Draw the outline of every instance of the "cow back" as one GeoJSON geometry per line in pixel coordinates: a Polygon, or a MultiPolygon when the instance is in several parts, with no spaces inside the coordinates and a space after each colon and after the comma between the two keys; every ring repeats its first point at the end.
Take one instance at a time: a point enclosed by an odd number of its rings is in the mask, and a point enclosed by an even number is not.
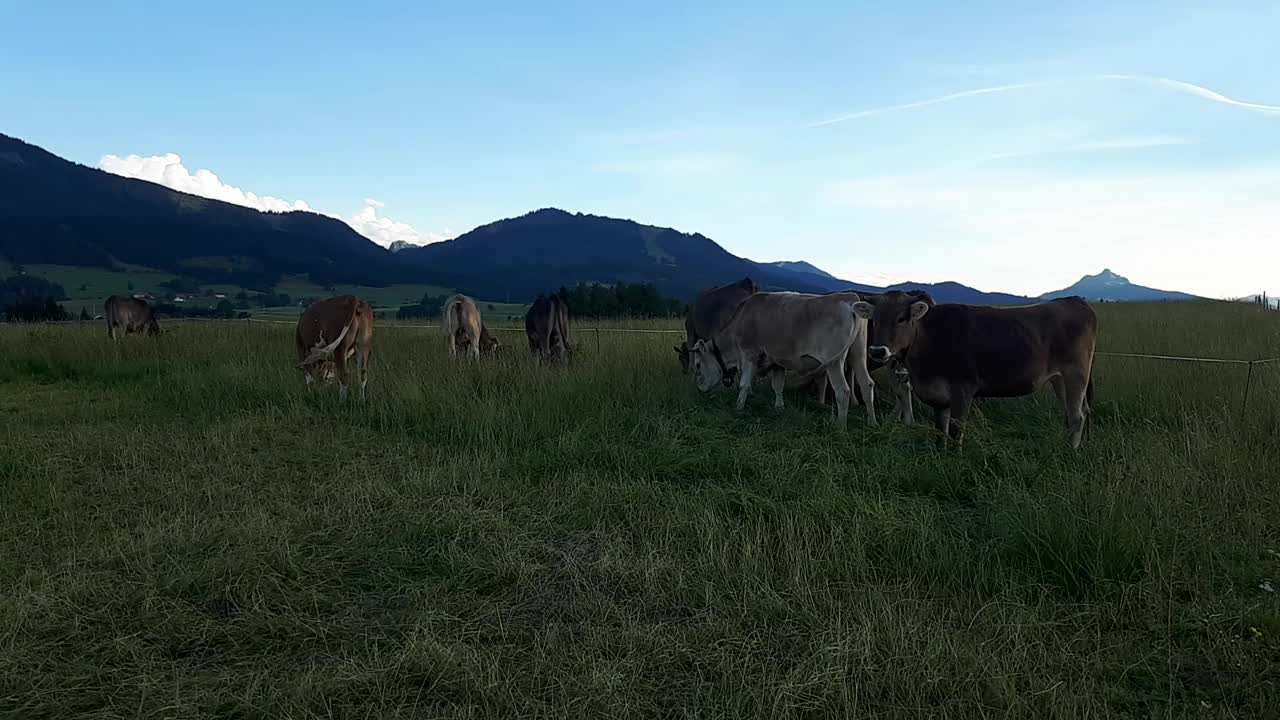
{"type": "Polygon", "coordinates": [[[745,300],[757,292],[757,288],[748,277],[737,282],[703,291],[696,297],[686,316],[686,332],[692,338],[710,338],[727,324],[745,300]]]}
{"type": "Polygon", "coordinates": [[[950,304],[936,305],[920,319],[915,338],[908,352],[908,361],[913,373],[926,378],[937,378],[975,388],[978,394],[989,397],[1014,397],[1032,393],[1045,375],[1060,367],[1078,364],[1085,354],[1091,359],[1097,324],[1095,311],[1081,298],[1067,298],[1027,306],[997,307],[950,304]]]}

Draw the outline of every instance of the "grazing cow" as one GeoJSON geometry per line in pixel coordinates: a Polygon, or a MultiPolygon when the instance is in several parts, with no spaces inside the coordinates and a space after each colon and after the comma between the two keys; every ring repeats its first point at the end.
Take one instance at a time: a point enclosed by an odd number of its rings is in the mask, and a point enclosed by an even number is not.
{"type": "Polygon", "coordinates": [[[745,277],[737,282],[723,286],[709,289],[700,292],[688,309],[685,320],[686,340],[679,345],[673,346],[685,373],[689,372],[691,361],[691,348],[700,339],[710,339],[713,334],[723,328],[743,301],[759,289],[749,277],[745,277]]]}
{"type": "Polygon", "coordinates": [[[474,359],[478,360],[480,356],[482,331],[483,325],[478,307],[473,299],[463,294],[455,294],[447,299],[442,309],[443,327],[447,340],[450,356],[457,356],[460,352],[468,354],[474,359]]]}
{"type": "Polygon", "coordinates": [[[996,307],[944,304],[932,307],[902,292],[890,292],[881,297],[874,310],[875,329],[868,352],[880,361],[896,355],[905,361],[916,396],[934,409],[937,428],[960,444],[963,436],[963,423],[974,397],[1016,397],[1030,394],[1049,381],[1065,409],[1073,447],[1079,447],[1091,403],[1092,389],[1091,369],[1097,330],[1097,317],[1087,301],[1077,296],[1024,306],[996,307]]]}
{"type": "MultiPolygon", "coordinates": [[[[479,342],[481,354],[495,354],[501,345],[497,338],[490,334],[482,320],[480,328],[480,340],[479,342]]],[[[465,328],[459,328],[455,333],[455,346],[459,348],[459,352],[469,352],[470,348],[470,340],[465,328]]]]}
{"type": "Polygon", "coordinates": [[[117,341],[121,335],[145,332],[149,335],[159,335],[161,330],[155,318],[153,310],[144,300],[129,296],[112,295],[104,302],[104,315],[109,337],[117,341]]]}
{"type": "Polygon", "coordinates": [[[360,383],[360,399],[365,400],[368,372],[368,362],[372,341],[374,314],[369,304],[361,299],[347,294],[315,302],[308,306],[296,325],[295,342],[299,362],[297,367],[303,370],[306,384],[309,388],[315,383],[317,373],[325,380],[330,372],[338,377],[340,399],[345,400],[351,379],[348,361],[355,357],[360,383]],[[333,370],[327,367],[331,361],[333,370]]]}
{"type": "Polygon", "coordinates": [[[846,426],[850,387],[844,371],[846,360],[852,352],[854,377],[867,401],[868,424],[875,426],[874,383],[869,374],[866,362],[867,322],[875,308],[851,292],[818,295],[756,292],[746,299],[726,325],[709,339],[698,340],[691,349],[698,389],[705,392],[718,383],[731,384],[731,372],[737,371],[739,390],[736,407],[743,410],[756,370],[768,371],[775,396],[775,408],[782,408],[786,371],[805,375],[823,371],[835,392],[838,426],[846,426]]]}
{"type": "Polygon", "coordinates": [[[572,353],[570,342],[568,306],[564,299],[553,293],[549,296],[539,296],[526,313],[525,324],[530,350],[540,365],[545,361],[568,365],[571,359],[572,353]]]}

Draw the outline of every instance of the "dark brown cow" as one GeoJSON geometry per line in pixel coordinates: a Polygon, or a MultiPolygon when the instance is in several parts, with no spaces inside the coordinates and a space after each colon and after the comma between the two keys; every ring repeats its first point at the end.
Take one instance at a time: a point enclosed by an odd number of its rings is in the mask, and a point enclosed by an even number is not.
{"type": "Polygon", "coordinates": [[[365,400],[368,372],[368,361],[372,341],[374,314],[369,304],[361,299],[348,294],[311,303],[299,319],[295,333],[295,343],[299,362],[297,367],[303,370],[308,388],[315,382],[317,373],[324,375],[327,362],[332,361],[339,381],[339,398],[345,400],[351,377],[347,362],[355,355],[360,385],[360,399],[365,400]]]}
{"type": "Polygon", "coordinates": [[[1097,317],[1087,301],[1077,296],[1024,306],[996,307],[944,304],[932,306],[901,292],[889,292],[880,298],[872,315],[875,325],[869,348],[869,355],[884,362],[892,356],[901,358],[907,366],[915,395],[934,409],[937,428],[960,444],[963,436],[963,422],[975,397],[1025,397],[1049,381],[1064,407],[1074,448],[1080,446],[1092,398],[1091,369],[1097,330],[1097,317]]]}
{"type": "Polygon", "coordinates": [[[722,329],[745,299],[759,290],[748,276],[734,283],[701,291],[690,306],[685,318],[686,341],[674,347],[684,372],[689,372],[691,360],[691,348],[700,339],[710,339],[714,333],[722,329]]]}
{"type": "MultiPolygon", "coordinates": [[[[886,361],[878,360],[868,352],[868,369],[872,372],[887,365],[894,381],[893,390],[895,402],[895,417],[899,418],[907,426],[914,425],[914,415],[912,403],[912,391],[908,372],[904,366],[891,357],[886,361]]],[[[931,295],[923,290],[906,291],[907,295],[932,307],[936,304],[931,295]]],[[[859,297],[875,306],[884,293],[858,291],[859,297]]],[[[852,380],[852,370],[847,368],[846,373],[853,390],[855,400],[860,404],[864,402],[859,388],[852,380]]],[[[869,322],[868,329],[869,337],[874,337],[875,322],[874,318],[869,322]]],[[[825,399],[825,386],[820,396],[820,401],[825,399]]]]}
{"type": "Polygon", "coordinates": [[[553,294],[549,296],[539,296],[526,313],[525,322],[530,351],[540,364],[544,362],[558,362],[568,366],[573,352],[570,343],[568,307],[563,298],[553,294]]]}
{"type": "Polygon", "coordinates": [[[107,298],[104,304],[104,316],[110,338],[117,341],[121,335],[145,332],[149,335],[159,335],[161,331],[152,308],[143,300],[129,296],[114,295],[107,298]]]}

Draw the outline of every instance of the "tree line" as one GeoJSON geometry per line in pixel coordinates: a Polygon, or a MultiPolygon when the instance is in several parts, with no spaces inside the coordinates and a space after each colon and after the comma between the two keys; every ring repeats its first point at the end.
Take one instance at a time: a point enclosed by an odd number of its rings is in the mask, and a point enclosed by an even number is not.
{"type": "Polygon", "coordinates": [[[687,310],[687,304],[677,299],[662,296],[653,283],[629,283],[621,282],[611,285],[589,284],[581,282],[572,289],[562,287],[553,294],[565,300],[572,316],[596,319],[645,318],[667,318],[683,316],[687,310]]]}
{"type": "Polygon", "coordinates": [[[61,285],[42,278],[23,274],[15,274],[0,282],[0,315],[8,322],[38,322],[70,319],[70,316],[59,302],[68,299],[65,290],[61,285]]]}
{"type": "MultiPolygon", "coordinates": [[[[562,286],[556,291],[538,296],[545,297],[552,294],[567,303],[571,316],[595,319],[655,318],[682,317],[687,310],[687,304],[677,299],[662,296],[652,283],[617,283],[613,285],[589,284],[583,282],[571,289],[562,286]]],[[[396,319],[435,319],[441,317],[443,305],[450,295],[433,295],[428,291],[418,303],[400,306],[396,314],[396,319]]]]}

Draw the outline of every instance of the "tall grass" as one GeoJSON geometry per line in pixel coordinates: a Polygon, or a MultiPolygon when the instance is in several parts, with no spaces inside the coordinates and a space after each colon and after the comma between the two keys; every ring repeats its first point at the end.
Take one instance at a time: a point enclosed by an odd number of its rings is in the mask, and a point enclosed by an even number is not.
{"type": "MultiPolygon", "coordinates": [[[[1052,395],[980,404],[962,452],[938,452],[928,427],[869,429],[858,412],[845,433],[831,429],[828,410],[797,396],[777,415],[763,385],[740,417],[726,392],[700,395],[679,369],[665,335],[578,332],[576,365],[567,371],[533,367],[520,331],[499,329],[503,355],[479,365],[449,362],[439,331],[381,323],[376,330],[368,403],[339,404],[334,387],[308,396],[293,364],[290,326],[253,323],[190,323],[157,340],[133,337],[113,346],[99,326],[0,327],[0,715],[14,717],[823,717],[1270,717],[1280,715],[1280,601],[1259,584],[1280,585],[1280,366],[1256,367],[1247,416],[1239,416],[1245,368],[1097,358],[1097,414],[1088,446],[1073,453],[1052,395]]],[[[1102,350],[1252,357],[1280,354],[1280,317],[1246,305],[1100,305],[1102,350]]]]}

